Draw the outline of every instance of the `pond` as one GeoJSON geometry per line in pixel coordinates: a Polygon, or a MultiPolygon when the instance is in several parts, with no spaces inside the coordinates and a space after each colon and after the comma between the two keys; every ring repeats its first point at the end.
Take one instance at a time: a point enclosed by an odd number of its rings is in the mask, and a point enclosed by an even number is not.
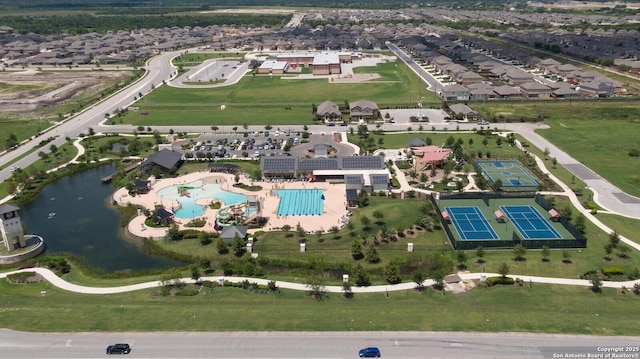
{"type": "Polygon", "coordinates": [[[139,246],[125,239],[123,231],[120,227],[120,213],[110,205],[111,196],[114,190],[112,184],[103,184],[99,179],[114,172],[114,165],[106,165],[66,177],[46,186],[40,194],[30,202],[20,206],[20,215],[27,234],[36,234],[43,237],[46,245],[46,254],[65,252],[73,254],[84,259],[88,266],[110,272],[125,270],[134,270],[162,269],[183,265],[183,263],[164,257],[145,254],[139,246]]]}

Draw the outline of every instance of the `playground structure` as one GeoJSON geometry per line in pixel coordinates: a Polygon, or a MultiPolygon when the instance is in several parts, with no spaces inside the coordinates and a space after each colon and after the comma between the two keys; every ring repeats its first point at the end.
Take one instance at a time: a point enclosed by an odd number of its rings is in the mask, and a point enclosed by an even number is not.
{"type": "Polygon", "coordinates": [[[259,202],[255,196],[249,196],[246,202],[223,207],[218,210],[216,214],[216,227],[220,227],[240,225],[246,224],[258,216],[260,212],[260,207],[259,202]]]}

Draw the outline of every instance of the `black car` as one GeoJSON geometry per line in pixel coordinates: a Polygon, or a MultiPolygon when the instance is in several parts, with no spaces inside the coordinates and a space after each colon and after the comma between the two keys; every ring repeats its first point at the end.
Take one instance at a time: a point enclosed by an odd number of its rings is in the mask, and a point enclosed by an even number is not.
{"type": "Polygon", "coordinates": [[[109,345],[106,350],[106,354],[129,354],[131,351],[129,344],[121,343],[117,343],[119,344],[109,345]]]}

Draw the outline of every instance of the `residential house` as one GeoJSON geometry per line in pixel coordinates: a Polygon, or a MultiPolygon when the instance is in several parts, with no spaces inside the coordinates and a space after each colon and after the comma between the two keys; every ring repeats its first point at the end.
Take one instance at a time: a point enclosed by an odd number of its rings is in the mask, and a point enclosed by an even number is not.
{"type": "Polygon", "coordinates": [[[508,84],[513,85],[520,85],[528,82],[533,81],[533,75],[521,69],[513,67],[509,67],[505,73],[502,77],[508,84]]]}
{"type": "Polygon", "coordinates": [[[508,85],[502,85],[504,86],[495,87],[494,90],[498,98],[504,99],[517,98],[521,98],[522,96],[521,92],[518,89],[508,85]]]}
{"type": "Polygon", "coordinates": [[[464,86],[457,84],[451,84],[453,85],[448,85],[443,88],[440,96],[446,101],[464,101],[469,100],[469,90],[464,86]]]}
{"type": "Polygon", "coordinates": [[[330,101],[326,101],[317,106],[315,114],[317,118],[322,118],[325,122],[334,121],[337,119],[341,119],[341,112],[337,104],[330,101]]]}
{"type": "Polygon", "coordinates": [[[453,115],[453,118],[457,120],[467,121],[470,120],[476,120],[478,117],[478,113],[465,104],[457,103],[458,104],[453,104],[449,106],[450,111],[453,115]]]}
{"type": "Polygon", "coordinates": [[[363,120],[365,121],[370,120],[374,120],[378,119],[379,115],[379,110],[377,104],[371,101],[365,100],[361,100],[350,103],[350,115],[351,119],[356,120],[363,120]]]}
{"type": "Polygon", "coordinates": [[[519,87],[523,98],[529,99],[534,98],[550,98],[552,93],[552,89],[545,85],[535,81],[531,81],[520,85],[519,87]]]}

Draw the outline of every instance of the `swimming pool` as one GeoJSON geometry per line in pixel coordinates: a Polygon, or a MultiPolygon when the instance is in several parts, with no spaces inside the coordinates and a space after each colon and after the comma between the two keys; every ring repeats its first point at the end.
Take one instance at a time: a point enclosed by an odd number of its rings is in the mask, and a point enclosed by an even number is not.
{"type": "Polygon", "coordinates": [[[186,184],[170,186],[158,191],[158,196],[162,199],[177,200],[180,204],[180,208],[171,210],[177,218],[188,219],[194,218],[205,214],[205,207],[195,203],[200,199],[210,199],[213,201],[217,200],[223,202],[225,206],[237,204],[245,202],[247,198],[245,195],[232,192],[226,191],[221,188],[221,184],[213,183],[204,183],[200,180],[186,184]]]}
{"type": "Polygon", "coordinates": [[[321,215],[323,211],[324,194],[322,189],[281,189],[279,190],[275,190],[275,195],[280,197],[277,213],[280,216],[298,216],[321,215]]]}

